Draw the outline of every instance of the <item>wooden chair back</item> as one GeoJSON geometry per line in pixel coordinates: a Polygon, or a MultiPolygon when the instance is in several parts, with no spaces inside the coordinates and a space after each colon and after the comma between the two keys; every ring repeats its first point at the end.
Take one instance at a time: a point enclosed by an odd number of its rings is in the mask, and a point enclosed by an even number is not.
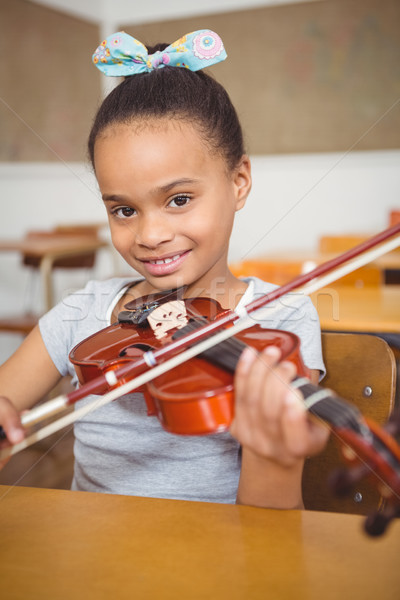
{"type": "MultiPolygon", "coordinates": [[[[298,260],[279,262],[264,260],[250,259],[239,263],[230,265],[231,272],[237,277],[253,276],[280,286],[285,284],[304,273],[304,268],[305,264],[298,260]]],[[[372,265],[367,265],[356,270],[330,284],[331,287],[352,286],[356,287],[377,286],[383,284],[383,276],[382,271],[379,267],[372,265]]]]}
{"type": "MultiPolygon", "coordinates": [[[[388,418],[394,408],[396,381],[396,367],[394,355],[389,346],[384,340],[376,336],[359,334],[323,333],[322,338],[323,353],[327,374],[321,384],[334,390],[338,396],[349,401],[359,408],[363,415],[370,417],[379,424],[383,424],[388,418]]],[[[382,500],[377,490],[368,482],[364,481],[357,484],[350,497],[338,498],[333,495],[327,482],[328,475],[336,469],[344,466],[341,456],[341,452],[332,435],[327,447],[321,454],[306,460],[303,478],[303,497],[306,509],[361,514],[365,515],[378,508],[382,500]]]]}
{"type": "MultiPolygon", "coordinates": [[[[347,285],[359,287],[370,286],[378,286],[384,284],[384,277],[381,269],[374,265],[366,265],[339,279],[333,284],[336,288],[343,285],[347,285]]],[[[346,234],[348,235],[327,235],[323,236],[319,239],[318,250],[323,254],[339,254],[343,253],[368,239],[369,235],[346,234]]]]}
{"type": "Polygon", "coordinates": [[[348,250],[368,239],[369,235],[349,234],[345,234],[343,235],[325,235],[320,237],[318,244],[318,248],[319,252],[328,254],[330,253],[339,254],[348,250]]]}
{"type": "MultiPolygon", "coordinates": [[[[72,226],[58,226],[49,231],[30,231],[25,235],[26,239],[44,239],[65,237],[69,237],[73,236],[82,237],[98,238],[98,226],[82,225],[72,226]]],[[[62,257],[55,260],[53,264],[53,268],[58,269],[58,268],[65,269],[93,268],[96,256],[96,251],[88,251],[78,255],[62,257]]],[[[25,254],[22,258],[23,265],[37,268],[40,266],[40,259],[34,255],[25,254]]]]}
{"type": "Polygon", "coordinates": [[[382,270],[378,267],[374,265],[367,265],[357,269],[341,278],[331,283],[330,286],[335,287],[350,286],[358,288],[362,288],[368,286],[379,286],[384,284],[384,276],[382,270]]]}
{"type": "Polygon", "coordinates": [[[389,226],[391,227],[399,223],[400,223],[400,210],[391,210],[389,216],[389,226]]]}
{"type": "MultiPolygon", "coordinates": [[[[60,225],[49,231],[44,231],[36,230],[28,231],[25,237],[28,239],[44,239],[76,236],[82,238],[93,237],[97,239],[99,236],[99,230],[105,225],[101,224],[87,225],[78,225],[60,225]]],[[[21,334],[26,335],[34,328],[38,321],[39,315],[32,312],[26,312],[21,314],[11,315],[0,318],[0,332],[21,334]]],[[[79,254],[57,258],[53,263],[52,269],[89,269],[94,267],[96,256],[96,251],[90,250],[79,254]]],[[[34,255],[24,254],[22,257],[22,263],[34,270],[39,269],[40,265],[40,258],[34,255]]]]}
{"type": "Polygon", "coordinates": [[[244,277],[253,276],[280,286],[290,281],[302,273],[302,263],[298,261],[278,263],[274,261],[251,259],[238,263],[230,265],[230,268],[233,274],[237,277],[244,277]]]}

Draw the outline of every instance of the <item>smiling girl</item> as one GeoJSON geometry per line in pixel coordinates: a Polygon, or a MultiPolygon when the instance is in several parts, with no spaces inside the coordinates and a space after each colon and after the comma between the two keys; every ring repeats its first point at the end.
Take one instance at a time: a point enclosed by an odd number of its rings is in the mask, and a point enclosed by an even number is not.
{"type": "MultiPolygon", "coordinates": [[[[220,36],[204,29],[188,35],[173,44],[149,49],[123,32],[108,37],[94,53],[94,62],[105,74],[126,77],[104,101],[95,118],[89,139],[89,153],[109,219],[113,245],[135,273],[130,277],[89,283],[85,289],[67,298],[43,317],[12,358],[0,368],[0,422],[12,444],[24,437],[18,413],[39,401],[65,374],[75,375],[68,357],[74,345],[118,319],[119,312],[130,301],[154,293],[183,287],[185,298],[204,296],[217,300],[224,309],[236,310],[276,287],[257,278],[237,279],[228,268],[228,246],[236,212],[243,207],[251,189],[251,170],[237,114],[223,86],[200,70],[227,57],[220,36]],[[27,367],[23,378],[16,376],[21,362],[27,367]]],[[[279,350],[270,347],[260,355],[245,350],[235,374],[235,417],[229,432],[200,437],[170,435],[163,430],[157,419],[148,418],[142,395],[134,392],[92,413],[75,424],[75,468],[72,489],[79,490],[230,503],[235,501],[262,506],[285,508],[302,507],[301,480],[304,457],[323,448],[327,432],[309,421],[299,397],[288,385],[296,373],[293,364],[279,361],[279,350]]],[[[310,301],[302,297],[293,308],[282,307],[275,317],[261,323],[263,327],[291,330],[301,338],[302,358],[315,382],[323,370],[318,319],[310,301]]]]}

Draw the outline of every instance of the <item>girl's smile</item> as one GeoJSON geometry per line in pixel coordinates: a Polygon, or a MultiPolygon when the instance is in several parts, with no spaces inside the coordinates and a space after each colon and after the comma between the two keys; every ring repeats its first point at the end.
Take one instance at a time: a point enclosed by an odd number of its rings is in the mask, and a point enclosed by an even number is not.
{"type": "Polygon", "coordinates": [[[193,295],[208,294],[216,281],[226,289],[243,290],[244,284],[233,277],[227,266],[228,246],[235,214],[244,204],[251,187],[250,165],[247,157],[243,157],[239,165],[233,171],[229,171],[224,157],[211,150],[195,127],[186,121],[172,122],[166,119],[110,126],[95,142],[95,165],[97,178],[108,213],[113,244],[129,265],[147,280],[146,292],[189,286],[193,295]]]}
{"type": "Polygon", "coordinates": [[[150,275],[159,276],[163,276],[168,275],[176,271],[182,264],[185,259],[189,254],[190,251],[186,251],[188,252],[178,253],[172,256],[168,256],[163,258],[150,259],[146,260],[145,259],[141,259],[145,267],[150,275]]]}

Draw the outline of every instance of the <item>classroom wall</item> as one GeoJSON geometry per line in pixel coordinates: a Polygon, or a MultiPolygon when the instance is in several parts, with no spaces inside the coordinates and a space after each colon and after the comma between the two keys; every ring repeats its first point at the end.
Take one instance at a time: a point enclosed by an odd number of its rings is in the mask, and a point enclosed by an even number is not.
{"type": "MultiPolygon", "coordinates": [[[[273,7],[205,17],[143,25],[137,37],[150,42],[165,36],[168,41],[198,27],[213,26],[227,41],[229,60],[214,69],[214,73],[228,88],[249,131],[247,142],[253,165],[253,189],[246,207],[238,214],[232,239],[230,258],[235,261],[273,251],[293,248],[313,249],[322,233],[374,232],[387,226],[389,210],[400,207],[399,71],[394,69],[391,57],[382,74],[375,55],[384,58],[394,53],[393,28],[399,24],[399,2],[392,0],[328,0],[324,2],[310,3],[273,7]],[[286,91],[279,76],[278,58],[273,65],[270,55],[282,51],[284,32],[289,33],[294,50],[302,39],[305,55],[321,62],[309,72],[310,78],[300,82],[297,90],[286,91]],[[356,30],[356,15],[365,15],[367,9],[376,11],[379,35],[366,34],[365,43],[357,42],[360,72],[344,70],[347,87],[353,80],[359,87],[353,99],[340,88],[339,67],[346,64],[346,53],[354,46],[347,43],[356,30]],[[272,45],[265,59],[261,51],[253,62],[247,58],[238,78],[234,63],[252,47],[248,40],[262,16],[266,27],[257,26],[257,39],[262,46],[272,45]],[[304,45],[313,16],[324,34],[325,45],[304,45]],[[323,106],[325,84],[340,103],[337,114],[334,105],[316,115],[319,97],[323,106]],[[285,122],[294,115],[302,123],[296,134],[288,133],[285,122]],[[287,93],[282,113],[278,114],[279,102],[270,100],[276,92],[287,93]],[[330,66],[328,81],[324,84],[317,78],[321,64],[330,66]],[[333,144],[330,135],[336,128],[350,135],[333,144]],[[313,111],[323,131],[315,137],[311,127],[313,111]],[[318,53],[324,49],[336,49],[335,60],[318,53]],[[314,85],[317,89],[307,115],[305,111],[314,85]],[[264,113],[273,124],[269,128],[259,119],[264,113]],[[267,82],[267,91],[258,88],[263,77],[267,82]],[[295,15],[296,32],[288,26],[295,15]],[[353,122],[359,111],[364,121],[353,122]],[[352,30],[345,19],[346,13],[353,24],[352,30]],[[253,83],[249,80],[247,70],[253,74],[253,83]]],[[[105,214],[93,175],[85,163],[85,141],[91,118],[99,99],[101,78],[88,59],[100,40],[97,27],[21,0],[2,0],[0,7],[0,43],[10,43],[10,32],[20,40],[26,39],[33,44],[14,55],[13,70],[4,60],[0,65],[1,96],[15,112],[0,102],[0,200],[3,216],[0,220],[0,239],[21,236],[30,228],[49,228],[61,222],[105,222],[105,214]],[[52,26],[51,43],[46,43],[47,29],[52,26]]],[[[0,315],[29,305],[41,310],[40,290],[28,288],[28,276],[16,255],[3,252],[0,256],[0,315]]],[[[72,278],[57,278],[57,297],[84,285],[85,273],[72,278]]],[[[121,262],[116,266],[104,252],[94,275],[107,278],[113,271],[126,272],[121,262]]],[[[0,362],[10,353],[17,343],[16,337],[0,336],[0,362]]],[[[293,82],[301,78],[301,59],[293,63],[293,82]]],[[[286,81],[291,70],[285,70],[286,81]]]]}
{"type": "Polygon", "coordinates": [[[321,2],[307,2],[263,7],[241,11],[154,22],[142,25],[121,24],[121,28],[146,44],[153,45],[157,42],[173,42],[189,31],[206,28],[216,31],[222,37],[229,59],[209,69],[229,92],[243,124],[248,149],[251,154],[283,154],[400,148],[400,113],[399,102],[400,80],[400,2],[395,0],[326,0],[321,2]]]}
{"type": "Polygon", "coordinates": [[[99,28],[95,25],[23,0],[0,0],[0,51],[2,58],[0,62],[0,129],[1,133],[0,162],[62,162],[86,160],[86,139],[93,113],[101,97],[100,79],[95,68],[91,68],[90,56],[98,44],[99,28]]]}
{"type": "MultiPolygon", "coordinates": [[[[105,220],[94,188],[93,179],[83,164],[86,157],[86,139],[93,113],[101,98],[101,83],[96,69],[90,69],[90,55],[98,44],[99,32],[98,26],[23,0],[0,0],[0,52],[3,59],[0,63],[0,239],[20,237],[30,228],[45,229],[59,222],[105,220]]],[[[40,310],[43,304],[37,280],[33,280],[31,285],[27,270],[21,266],[19,257],[13,253],[0,253],[0,314],[18,313],[25,308],[40,310]]],[[[20,341],[19,336],[5,336],[0,333],[0,363],[8,356],[20,341]]],[[[76,287],[84,284],[83,273],[76,274],[58,282],[58,298],[69,287],[76,287]]]]}
{"type": "MultiPolygon", "coordinates": [[[[387,227],[389,211],[400,206],[400,149],[359,152],[252,156],[253,187],[246,205],[237,215],[230,251],[230,261],[238,261],[248,257],[286,249],[316,249],[320,233],[373,232],[387,227]]],[[[106,215],[94,176],[89,167],[82,163],[59,164],[55,163],[34,163],[14,164],[0,163],[0,199],[8,217],[0,219],[0,238],[21,237],[27,229],[47,229],[61,222],[106,222],[106,215]]],[[[10,298],[16,284],[21,285],[23,278],[15,258],[3,253],[0,257],[0,271],[1,275],[0,296],[5,293],[10,298]]],[[[119,272],[126,272],[120,261],[118,265],[119,272]]]]}

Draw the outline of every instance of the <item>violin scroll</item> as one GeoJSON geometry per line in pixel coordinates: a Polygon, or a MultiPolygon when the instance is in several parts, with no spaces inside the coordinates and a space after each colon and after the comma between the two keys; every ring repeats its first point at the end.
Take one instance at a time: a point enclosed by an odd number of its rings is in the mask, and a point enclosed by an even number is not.
{"type": "Polygon", "coordinates": [[[348,431],[342,431],[338,433],[342,443],[342,454],[349,467],[335,471],[329,478],[329,485],[334,493],[341,496],[347,494],[352,491],[353,487],[363,479],[367,478],[375,485],[382,497],[382,502],[379,508],[368,516],[364,523],[365,530],[370,536],[377,537],[383,534],[392,520],[400,516],[400,447],[396,439],[400,433],[400,411],[395,411],[384,427],[380,428],[374,423],[366,419],[368,426],[368,433],[364,438],[354,435],[348,431]]]}

